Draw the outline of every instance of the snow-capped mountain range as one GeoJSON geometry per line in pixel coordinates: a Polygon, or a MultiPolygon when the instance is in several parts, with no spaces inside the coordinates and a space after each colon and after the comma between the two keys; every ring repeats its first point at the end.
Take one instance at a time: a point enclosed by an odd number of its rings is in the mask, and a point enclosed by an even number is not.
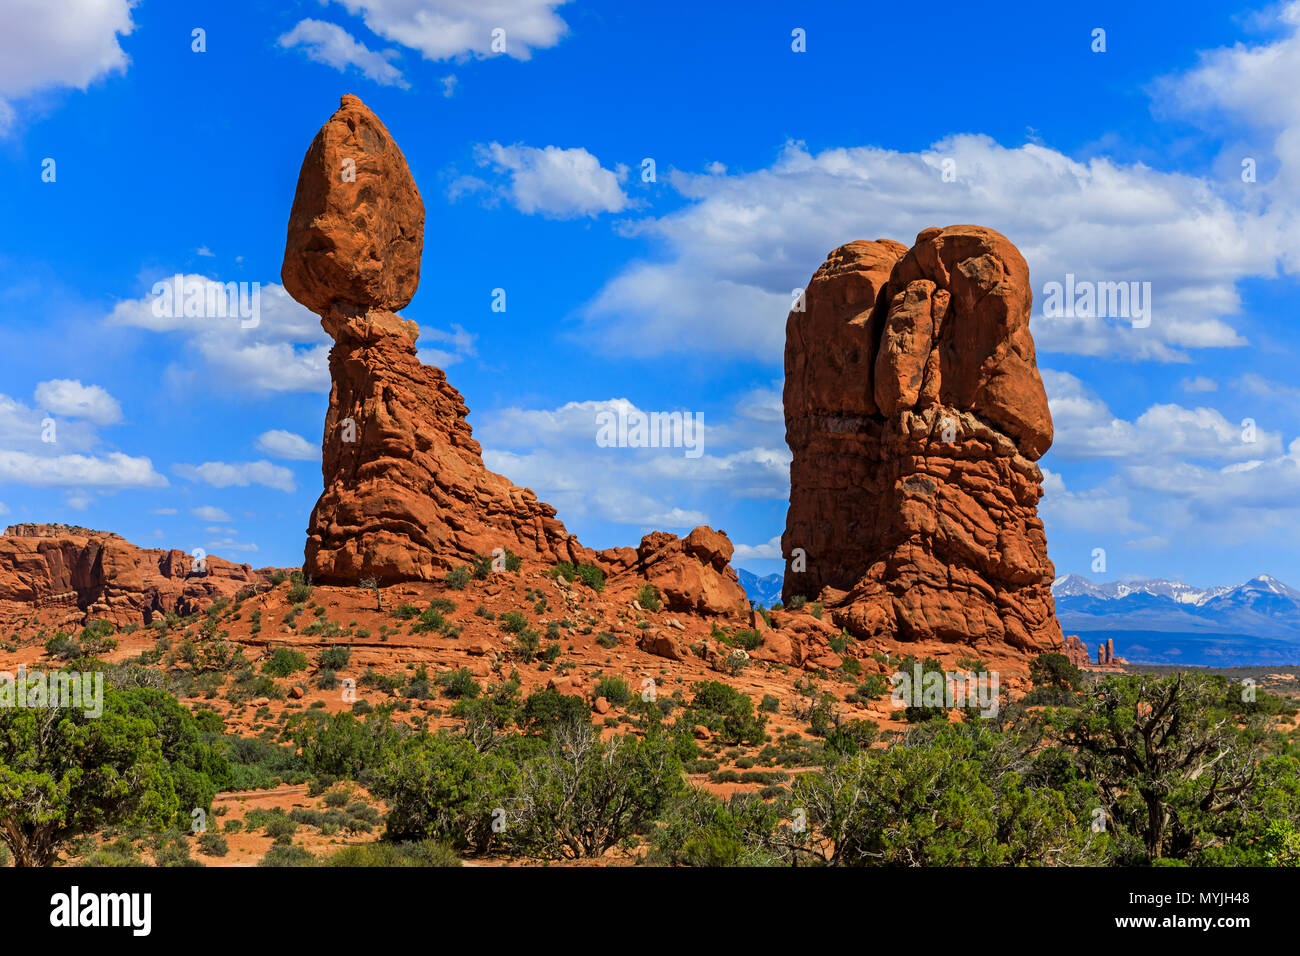
{"type": "MultiPolygon", "coordinates": [[[[1058,617],[1066,634],[1078,634],[1090,648],[1109,638],[1114,639],[1117,653],[1131,661],[1223,666],[1300,664],[1300,592],[1272,576],[1264,573],[1240,585],[1199,588],[1175,580],[1155,579],[1095,583],[1082,575],[1070,574],[1058,578],[1052,586],[1058,617]]],[[[740,568],[738,573],[752,603],[768,606],[780,599],[782,576],[778,573],[760,577],[740,568]]]]}
{"type": "Polygon", "coordinates": [[[1300,604],[1300,593],[1271,575],[1262,574],[1239,586],[1216,586],[1204,589],[1197,588],[1178,581],[1159,579],[1108,582],[1103,584],[1096,584],[1078,574],[1069,574],[1056,579],[1052,586],[1053,597],[1089,597],[1112,600],[1119,600],[1134,594],[1145,594],[1169,598],[1176,603],[1201,607],[1224,595],[1254,593],[1280,595],[1300,604]]]}
{"type": "Polygon", "coordinates": [[[1176,581],[1159,579],[1096,583],[1072,573],[1057,579],[1052,586],[1057,614],[1066,633],[1079,633],[1087,642],[1111,635],[1129,659],[1175,662],[1237,664],[1300,663],[1300,592],[1271,575],[1262,574],[1240,585],[1198,588],[1176,581]]]}

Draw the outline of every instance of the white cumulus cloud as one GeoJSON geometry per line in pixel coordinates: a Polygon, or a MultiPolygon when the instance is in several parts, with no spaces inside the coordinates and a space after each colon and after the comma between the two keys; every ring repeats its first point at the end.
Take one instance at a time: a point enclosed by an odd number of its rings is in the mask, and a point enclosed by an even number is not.
{"type": "Polygon", "coordinates": [[[259,436],[256,442],[257,449],[272,457],[284,459],[309,461],[321,459],[320,447],[297,434],[286,430],[274,429],[266,432],[259,436]]]}
{"type": "Polygon", "coordinates": [[[533,50],[554,47],[567,32],[567,25],[554,11],[567,0],[338,0],[350,14],[360,15],[370,31],[389,40],[418,51],[427,59],[436,61],[471,56],[503,55],[522,60],[530,59],[533,50]],[[494,30],[503,30],[504,51],[493,51],[494,30]]]}
{"type": "Polygon", "coordinates": [[[512,205],[526,214],[538,213],[551,218],[593,217],[604,212],[618,212],[628,208],[630,201],[620,185],[627,179],[628,168],[620,163],[614,170],[604,168],[596,157],[585,149],[550,146],[541,149],[518,144],[507,146],[495,142],[475,148],[477,161],[510,178],[503,188],[512,205]]]}
{"type": "Polygon", "coordinates": [[[3,29],[0,33],[0,133],[5,132],[17,118],[13,103],[52,89],[65,88],[86,89],[95,81],[109,74],[125,71],[129,60],[119,41],[134,30],[131,14],[134,0],[61,0],[57,4],[45,0],[5,0],[3,29]]]}
{"type": "Polygon", "coordinates": [[[278,37],[278,45],[287,48],[301,47],[308,58],[343,72],[351,66],[376,83],[407,89],[409,85],[400,71],[391,61],[401,57],[398,50],[374,51],[359,42],[346,30],[331,22],[308,18],[298,22],[293,29],[278,37]]]}
{"type": "Polygon", "coordinates": [[[181,463],[174,466],[173,470],[178,476],[197,483],[203,483],[220,488],[233,486],[244,487],[256,484],[291,493],[296,490],[296,483],[292,472],[287,468],[264,460],[240,463],[207,462],[197,465],[181,463]]]}
{"type": "Polygon", "coordinates": [[[108,391],[97,385],[83,385],[80,380],[55,379],[39,383],[36,387],[34,397],[37,404],[52,413],[68,417],[84,419],[97,425],[110,425],[122,421],[121,405],[108,391]]]}

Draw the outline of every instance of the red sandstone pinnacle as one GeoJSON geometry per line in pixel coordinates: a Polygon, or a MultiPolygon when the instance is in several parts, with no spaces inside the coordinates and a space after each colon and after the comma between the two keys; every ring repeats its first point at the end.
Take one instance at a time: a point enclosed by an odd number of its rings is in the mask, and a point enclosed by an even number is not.
{"type": "Polygon", "coordinates": [[[290,219],[282,277],[287,291],[316,313],[335,342],[330,354],[331,390],[324,432],[322,467],[325,488],[309,519],[304,569],[316,584],[350,584],[371,577],[384,584],[407,580],[434,580],[455,565],[504,549],[528,560],[553,564],[560,561],[597,563],[630,585],[646,579],[659,586],[669,609],[710,613],[740,613],[745,595],[729,565],[732,546],[723,534],[699,527],[683,540],[666,535],[625,562],[620,551],[598,554],[582,546],[555,517],[555,509],[484,467],[479,443],[473,439],[465,402],[440,369],[422,364],[417,355],[418,325],[394,313],[410,301],[418,286],[424,210],[403,155],[381,122],[355,96],[344,96],[340,107],[317,135],[304,161],[290,219]]]}
{"type": "Polygon", "coordinates": [[[852,242],[833,251],[805,288],[805,312],[792,311],[787,322],[785,405],[788,443],[792,451],[791,502],[782,546],[787,565],[783,597],[825,595],[834,622],[862,637],[882,637],[902,642],[936,640],[994,651],[1007,645],[1024,652],[1064,646],[1049,587],[1054,575],[1036,506],[1042,494],[1042,474],[1034,462],[1051,446],[1052,424],[1028,326],[1032,297],[1026,263],[1009,240],[991,229],[962,225],[923,230],[911,250],[889,240],[852,242]]]}
{"type": "Polygon", "coordinates": [[[304,569],[318,583],[352,584],[372,575],[381,583],[434,579],[454,565],[499,549],[546,562],[591,560],[593,554],[564,529],[550,506],[486,468],[466,417],[469,409],[440,369],[421,364],[416,354],[417,324],[393,313],[410,301],[418,285],[425,210],[402,153],[382,123],[357,97],[349,95],[314,139],[302,166],[290,220],[282,276],[286,288],[297,300],[320,315],[324,329],[336,340],[330,354],[331,390],[324,434],[322,468],[325,488],[310,517],[304,569]]]}

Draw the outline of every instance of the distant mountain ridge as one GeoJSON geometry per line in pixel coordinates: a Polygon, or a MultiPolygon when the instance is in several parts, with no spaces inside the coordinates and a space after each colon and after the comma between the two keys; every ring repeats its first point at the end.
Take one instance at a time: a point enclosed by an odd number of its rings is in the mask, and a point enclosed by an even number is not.
{"type": "Polygon", "coordinates": [[[1240,585],[1197,588],[1178,581],[1154,579],[1097,584],[1080,575],[1070,574],[1057,579],[1052,586],[1058,616],[1066,632],[1089,636],[1103,634],[1112,635],[1130,660],[1218,664],[1292,663],[1300,661],[1300,592],[1272,576],[1264,573],[1240,585]],[[1126,641],[1125,632],[1134,635],[1126,641]]]}
{"type": "Polygon", "coordinates": [[[751,572],[741,568],[736,569],[741,584],[751,604],[767,607],[780,601],[783,584],[783,574],[775,573],[760,577],[751,572]]]}
{"type": "MultiPolygon", "coordinates": [[[[1261,574],[1240,585],[1199,588],[1171,579],[1149,579],[1096,583],[1079,574],[1068,574],[1056,579],[1051,588],[1064,633],[1078,634],[1090,648],[1112,637],[1117,653],[1130,661],[1215,666],[1300,664],[1300,592],[1270,574],[1261,574]]],[[[782,573],[759,576],[742,568],[736,571],[751,603],[767,607],[781,600],[782,573]]]]}

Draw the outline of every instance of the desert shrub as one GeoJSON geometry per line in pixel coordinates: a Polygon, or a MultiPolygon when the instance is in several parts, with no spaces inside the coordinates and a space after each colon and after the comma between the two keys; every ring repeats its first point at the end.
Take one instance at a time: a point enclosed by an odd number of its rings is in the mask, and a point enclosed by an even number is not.
{"type": "Polygon", "coordinates": [[[447,621],[441,612],[435,608],[431,607],[421,613],[411,628],[412,632],[420,633],[445,630],[447,626],[447,621]]]}
{"type": "Polygon", "coordinates": [[[420,733],[403,738],[387,754],[373,776],[372,792],[386,800],[389,806],[385,834],[391,841],[440,839],[461,850],[486,851],[496,836],[492,825],[494,814],[515,792],[518,770],[513,764],[490,753],[480,754],[468,740],[445,734],[420,733]]]}
{"type": "Polygon", "coordinates": [[[867,701],[878,699],[891,689],[890,681],[882,674],[868,674],[857,686],[853,696],[857,700],[867,701]]]}
{"type": "Polygon", "coordinates": [[[227,736],[220,740],[221,747],[230,764],[232,781],[226,789],[235,791],[257,789],[267,789],[281,783],[301,783],[309,776],[296,747],[282,746],[254,737],[227,736]]]}
{"type": "Polygon", "coordinates": [[[765,694],[761,701],[759,709],[764,713],[777,713],[779,710],[779,699],[774,696],[769,694],[765,694]]]}
{"type": "Polygon", "coordinates": [[[661,610],[662,606],[662,602],[657,588],[652,584],[648,582],[638,590],[636,599],[641,606],[648,611],[657,612],[661,610]]]}
{"type": "Polygon", "coordinates": [[[1095,834],[1069,810],[1060,791],[1027,786],[1024,777],[1012,768],[1020,756],[994,730],[941,727],[927,736],[916,736],[885,750],[864,750],[852,758],[819,772],[800,774],[791,785],[790,805],[805,808],[811,837],[800,851],[832,865],[1083,865],[1104,862],[1109,839],[1106,834],[1095,834]]]}
{"type": "MultiPolygon", "coordinates": [[[[96,848],[82,858],[80,866],[97,868],[114,867],[138,867],[144,865],[144,861],[133,843],[124,836],[96,848]]],[[[0,865],[8,866],[9,860],[7,851],[4,860],[0,861],[0,865]]]]}
{"type": "Polygon", "coordinates": [[[337,670],[345,668],[349,663],[352,651],[350,647],[342,646],[336,646],[323,649],[318,656],[318,665],[325,670],[337,670]]]}
{"type": "Polygon", "coordinates": [[[457,867],[462,865],[461,860],[446,842],[429,839],[404,843],[376,842],[347,847],[322,860],[320,865],[332,867],[457,867]]]}
{"type": "Polygon", "coordinates": [[[264,867],[301,867],[312,866],[316,864],[316,859],[308,850],[299,846],[283,844],[273,844],[258,865],[264,867]]]}
{"type": "Polygon", "coordinates": [[[290,843],[298,828],[298,824],[286,815],[281,816],[277,815],[268,819],[263,826],[263,832],[277,843],[290,843]]]}
{"type": "Polygon", "coordinates": [[[572,723],[588,723],[590,719],[590,709],[584,698],[577,696],[563,695],[555,689],[550,688],[529,694],[524,703],[521,722],[528,732],[549,737],[556,728],[572,723]]]}
{"type": "Polygon", "coordinates": [[[446,587],[452,590],[464,590],[473,576],[471,568],[467,565],[462,565],[453,569],[446,574],[444,578],[444,583],[446,587]]]}
{"type": "Polygon", "coordinates": [[[1083,687],[1083,672],[1060,652],[1042,652],[1030,663],[1030,677],[1034,687],[1021,701],[1025,706],[1036,705],[1064,706],[1076,703],[1078,691],[1083,687]]]}
{"type": "Polygon", "coordinates": [[[596,697],[603,697],[612,704],[619,706],[626,705],[632,698],[631,689],[626,680],[619,676],[602,676],[595,686],[594,693],[596,697]]]}
{"type": "Polygon", "coordinates": [[[682,792],[668,806],[661,825],[653,831],[648,861],[659,864],[705,867],[756,866],[778,865],[782,860],[776,848],[775,835],[780,817],[777,808],[753,796],[738,794],[724,801],[699,788],[691,787],[682,792]]]}
{"type": "Polygon", "coordinates": [[[598,592],[603,591],[605,580],[604,572],[596,565],[585,563],[576,564],[566,561],[558,564],[551,571],[552,576],[561,577],[568,581],[580,581],[598,592]]]}
{"type": "Polygon", "coordinates": [[[850,757],[862,750],[869,748],[879,735],[878,725],[871,721],[859,719],[838,723],[825,734],[825,748],[828,753],[833,753],[843,757],[850,757]]]}
{"type": "Polygon", "coordinates": [[[508,633],[513,634],[518,634],[524,631],[528,624],[528,620],[521,612],[515,611],[510,611],[500,614],[499,619],[502,628],[508,633]]]}
{"type": "Polygon", "coordinates": [[[277,647],[272,653],[271,657],[263,664],[263,673],[276,677],[287,677],[308,667],[308,659],[302,652],[286,647],[277,647]]]}
{"type": "Polygon", "coordinates": [[[204,865],[190,856],[190,847],[187,837],[178,831],[171,831],[160,835],[155,844],[154,857],[154,865],[158,867],[200,867],[204,865]]]}
{"type": "Polygon", "coordinates": [[[207,832],[200,835],[197,841],[199,851],[205,855],[219,857],[225,857],[229,851],[229,845],[225,838],[214,832],[207,832]]]}
{"type": "Polygon", "coordinates": [[[442,689],[444,695],[450,698],[471,698],[478,697],[481,691],[481,687],[467,668],[460,668],[443,673],[438,677],[437,682],[442,689]]]}
{"type": "MultiPolygon", "coordinates": [[[[936,659],[928,657],[919,662],[920,668],[920,682],[916,681],[916,666],[918,662],[913,657],[907,656],[895,661],[896,671],[907,675],[912,684],[912,693],[916,699],[924,700],[923,689],[934,681],[928,676],[934,674],[939,675],[937,687],[947,688],[946,671],[942,663],[936,659]]],[[[909,700],[903,712],[905,720],[911,723],[924,723],[928,721],[947,721],[949,710],[945,702],[934,705],[917,704],[909,700]]]]}
{"type": "Polygon", "coordinates": [[[703,724],[716,733],[720,733],[724,742],[733,744],[740,743],[760,744],[766,740],[765,730],[767,718],[765,712],[755,715],[752,701],[749,696],[724,683],[713,681],[695,683],[692,688],[694,696],[689,708],[691,721],[703,724]]]}
{"type": "Polygon", "coordinates": [[[63,632],[59,632],[45,641],[44,648],[47,654],[56,659],[71,660],[81,657],[85,652],[81,644],[63,632]]]}
{"type": "Polygon", "coordinates": [[[326,807],[333,808],[341,808],[347,805],[350,801],[350,796],[348,790],[336,789],[328,792],[324,794],[322,801],[326,807]]]}
{"type": "Polygon", "coordinates": [[[525,663],[531,662],[539,653],[541,649],[541,638],[537,631],[530,628],[526,628],[515,636],[512,646],[512,652],[520,660],[525,663]]]}
{"type": "Polygon", "coordinates": [[[598,732],[588,724],[569,723],[556,728],[548,751],[524,764],[519,785],[519,800],[507,810],[507,838],[512,848],[542,858],[596,857],[649,824],[683,785],[680,762],[668,737],[661,734],[644,740],[629,735],[602,741],[598,732]]]}
{"type": "Polygon", "coordinates": [[[354,708],[354,713],[341,712],[326,716],[317,711],[308,711],[291,718],[287,726],[290,736],[301,750],[302,763],[310,774],[330,776],[341,779],[363,779],[369,768],[378,764],[387,748],[395,742],[399,734],[384,709],[369,714],[364,721],[357,718],[354,708]]]}
{"type": "Polygon", "coordinates": [[[598,644],[607,649],[611,649],[619,645],[619,641],[618,637],[608,632],[600,632],[596,639],[598,644]]]}

